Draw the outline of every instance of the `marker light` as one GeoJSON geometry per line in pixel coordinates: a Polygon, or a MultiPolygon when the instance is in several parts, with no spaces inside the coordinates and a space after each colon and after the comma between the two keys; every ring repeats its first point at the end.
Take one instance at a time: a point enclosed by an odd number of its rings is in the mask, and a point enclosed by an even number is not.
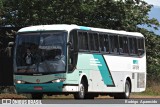
{"type": "Polygon", "coordinates": [[[52,81],[53,83],[56,82],[62,82],[66,80],[63,78],[59,78],[61,79],[56,79],[52,81]]]}
{"type": "Polygon", "coordinates": [[[24,84],[25,82],[21,80],[17,80],[16,83],[19,84],[24,84]]]}

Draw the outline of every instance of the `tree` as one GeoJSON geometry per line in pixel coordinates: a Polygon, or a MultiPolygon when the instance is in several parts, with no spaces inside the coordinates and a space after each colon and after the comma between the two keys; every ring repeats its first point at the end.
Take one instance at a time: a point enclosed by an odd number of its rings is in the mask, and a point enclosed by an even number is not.
{"type": "Polygon", "coordinates": [[[145,36],[146,40],[147,54],[148,74],[151,78],[153,76],[159,77],[160,73],[160,66],[159,68],[160,60],[160,52],[159,54],[160,47],[159,45],[160,37],[156,35],[155,34],[137,26],[138,25],[146,24],[149,27],[153,27],[157,30],[160,25],[159,22],[154,18],[150,19],[147,13],[151,10],[152,6],[152,5],[147,4],[144,0],[62,0],[64,1],[58,0],[0,0],[0,8],[4,7],[3,8],[3,14],[0,14],[0,18],[4,17],[4,20],[1,20],[2,25],[9,25],[17,27],[21,27],[33,25],[46,24],[75,24],[96,27],[105,28],[119,30],[131,31],[136,32],[140,32],[145,36]],[[154,74],[157,73],[156,75],[154,74]]]}
{"type": "MultiPolygon", "coordinates": [[[[0,16],[2,16],[3,8],[3,4],[2,0],[0,0],[0,16]]],[[[0,17],[0,24],[2,21],[2,17],[0,17]]]]}

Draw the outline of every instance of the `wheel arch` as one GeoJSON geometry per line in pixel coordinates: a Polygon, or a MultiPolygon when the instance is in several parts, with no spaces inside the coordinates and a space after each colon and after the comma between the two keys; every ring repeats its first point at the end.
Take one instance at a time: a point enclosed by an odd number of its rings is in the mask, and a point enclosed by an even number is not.
{"type": "Polygon", "coordinates": [[[83,79],[86,83],[87,87],[87,92],[88,90],[88,86],[89,86],[88,82],[88,78],[86,74],[82,73],[84,74],[81,74],[79,82],[79,85],[83,79]]]}

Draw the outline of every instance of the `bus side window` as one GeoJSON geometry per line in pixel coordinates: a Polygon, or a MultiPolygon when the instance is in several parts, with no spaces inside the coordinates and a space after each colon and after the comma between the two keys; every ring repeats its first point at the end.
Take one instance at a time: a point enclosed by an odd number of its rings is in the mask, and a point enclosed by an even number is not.
{"type": "Polygon", "coordinates": [[[95,51],[99,51],[99,43],[98,34],[96,33],[92,34],[94,35],[94,41],[95,47],[95,51]]]}
{"type": "Polygon", "coordinates": [[[113,53],[114,51],[114,36],[111,36],[110,34],[109,39],[110,49],[110,53],[113,53]]]}
{"type": "Polygon", "coordinates": [[[100,52],[104,52],[105,48],[104,50],[104,35],[103,34],[99,34],[100,47],[100,52]]]}
{"type": "Polygon", "coordinates": [[[133,38],[129,38],[129,51],[130,55],[133,55],[135,52],[133,45],[133,38]]]}
{"type": "Polygon", "coordinates": [[[94,37],[93,33],[89,33],[89,41],[90,47],[90,51],[94,51],[95,47],[94,41],[94,37]]]}
{"type": "Polygon", "coordinates": [[[118,40],[118,35],[115,35],[114,38],[114,52],[115,54],[119,53],[118,40]]]}
{"type": "MultiPolygon", "coordinates": [[[[84,42],[83,36],[83,32],[78,32],[78,46],[80,50],[83,50],[83,40],[84,42]]],[[[72,39],[73,39],[73,38],[72,37],[72,39]]]]}
{"type": "Polygon", "coordinates": [[[84,43],[84,50],[89,51],[88,36],[88,33],[87,32],[83,32],[84,39],[83,37],[84,41],[83,45],[84,43]]]}
{"type": "Polygon", "coordinates": [[[144,53],[144,39],[143,38],[139,38],[138,41],[138,55],[143,55],[144,53]]]}
{"type": "Polygon", "coordinates": [[[124,47],[123,51],[126,55],[127,54],[129,53],[128,49],[129,51],[128,46],[128,38],[127,37],[123,37],[123,47],[124,47]]]}
{"type": "Polygon", "coordinates": [[[137,38],[133,38],[133,45],[135,53],[133,53],[137,55],[138,54],[137,50],[138,52],[137,45],[137,38]]]}
{"type": "Polygon", "coordinates": [[[124,53],[123,49],[124,51],[123,39],[123,37],[121,36],[119,36],[119,50],[120,54],[123,54],[124,53]]]}
{"type": "Polygon", "coordinates": [[[78,55],[78,51],[77,40],[77,32],[78,31],[75,30],[71,31],[69,39],[68,48],[68,71],[70,71],[70,72],[74,70],[76,67],[78,55]]]}
{"type": "Polygon", "coordinates": [[[104,36],[104,51],[108,53],[109,53],[109,42],[108,35],[106,33],[104,36]]]}
{"type": "Polygon", "coordinates": [[[110,37],[109,35],[110,41],[110,53],[116,54],[119,53],[118,42],[118,35],[111,35],[110,37]]]}
{"type": "Polygon", "coordinates": [[[137,42],[136,38],[132,37],[134,38],[129,38],[129,51],[130,49],[129,53],[130,51],[130,55],[137,55],[137,42]]]}

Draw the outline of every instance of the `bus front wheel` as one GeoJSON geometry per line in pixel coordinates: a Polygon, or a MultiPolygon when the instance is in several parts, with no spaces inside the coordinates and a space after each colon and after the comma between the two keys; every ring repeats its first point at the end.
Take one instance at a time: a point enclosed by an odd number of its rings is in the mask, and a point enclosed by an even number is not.
{"type": "Polygon", "coordinates": [[[75,99],[84,99],[85,97],[85,95],[87,91],[87,85],[86,85],[84,80],[81,80],[81,82],[79,86],[79,92],[75,93],[74,96],[75,99]]]}

